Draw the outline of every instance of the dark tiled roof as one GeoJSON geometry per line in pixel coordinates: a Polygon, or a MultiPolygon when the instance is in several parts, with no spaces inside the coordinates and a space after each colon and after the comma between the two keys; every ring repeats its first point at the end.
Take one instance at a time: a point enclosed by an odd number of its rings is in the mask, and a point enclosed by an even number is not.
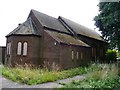
{"type": "Polygon", "coordinates": [[[76,34],[84,35],[85,36],[93,38],[99,40],[103,40],[100,35],[96,32],[86,27],[72,21],[67,19],[60,16],[59,17],[58,19],[62,19],[63,22],[68,26],[69,26],[69,28],[73,30],[75,33],[76,31],[76,34]]]}
{"type": "Polygon", "coordinates": [[[65,34],[52,31],[46,30],[44,31],[46,32],[57,41],[63,43],[71,45],[76,45],[80,46],[91,47],[85,43],[84,42],[80,40],[75,38],[72,36],[65,34]]]}
{"type": "Polygon", "coordinates": [[[31,18],[27,18],[29,19],[20,25],[6,36],[15,35],[36,35],[40,36],[40,35],[37,30],[35,26],[34,26],[32,21],[31,18]]]}
{"type": "Polygon", "coordinates": [[[70,33],[61,23],[60,21],[59,23],[59,20],[53,17],[47,15],[39,12],[35,10],[32,9],[31,12],[35,13],[34,14],[42,25],[42,26],[56,30],[61,32],[70,33]]]}

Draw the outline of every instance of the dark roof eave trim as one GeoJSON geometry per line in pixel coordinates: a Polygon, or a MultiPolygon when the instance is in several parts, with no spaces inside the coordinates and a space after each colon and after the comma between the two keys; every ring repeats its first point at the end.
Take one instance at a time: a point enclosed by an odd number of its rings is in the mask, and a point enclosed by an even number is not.
{"type": "Polygon", "coordinates": [[[0,46],[0,48],[6,48],[6,46],[0,46]]]}
{"type": "Polygon", "coordinates": [[[104,43],[109,44],[109,43],[103,40],[101,40],[94,38],[83,35],[79,34],[76,35],[81,36],[82,36],[92,39],[99,41],[104,43]]]}
{"type": "Polygon", "coordinates": [[[29,34],[10,34],[12,35],[8,35],[4,37],[16,36],[34,36],[41,37],[41,35],[29,34]]]}
{"type": "Polygon", "coordinates": [[[72,44],[68,44],[63,42],[58,42],[61,44],[70,45],[71,46],[82,47],[90,48],[90,46],[85,46],[72,44]]]}

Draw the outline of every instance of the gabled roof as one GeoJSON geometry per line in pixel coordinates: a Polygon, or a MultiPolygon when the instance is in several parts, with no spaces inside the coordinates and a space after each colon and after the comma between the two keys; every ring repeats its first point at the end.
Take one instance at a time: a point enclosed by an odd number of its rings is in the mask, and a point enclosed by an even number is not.
{"type": "Polygon", "coordinates": [[[29,19],[26,20],[28,21],[26,21],[20,25],[6,36],[7,38],[7,36],[16,35],[35,35],[40,36],[40,35],[37,30],[35,26],[34,24],[33,26],[33,23],[30,17],[29,19]]]}
{"type": "Polygon", "coordinates": [[[32,9],[31,12],[33,12],[33,13],[42,25],[42,26],[52,29],[62,32],[66,33],[70,33],[61,23],[60,21],[59,23],[59,20],[53,17],[47,15],[39,12],[35,10],[32,9]]]}
{"type": "Polygon", "coordinates": [[[53,38],[57,41],[61,43],[64,43],[70,45],[75,45],[87,47],[91,47],[89,45],[80,40],[75,38],[72,36],[62,33],[55,32],[53,31],[45,30],[45,32],[46,32],[53,38]]]}
{"type": "MultiPolygon", "coordinates": [[[[32,19],[34,18],[31,18],[31,14],[32,14],[36,17],[43,27],[46,27],[43,29],[50,29],[50,30],[52,29],[53,31],[60,32],[66,34],[70,34],[76,37],[77,37],[78,34],[81,35],[92,38],[94,38],[94,39],[103,41],[103,40],[100,35],[96,32],[92,30],[91,30],[88,28],[74,22],[65,18],[59,16],[59,18],[57,19],[53,17],[47,15],[39,12],[35,10],[32,9],[27,20],[28,21],[26,21],[22,24],[20,25],[6,36],[15,35],[34,35],[41,36],[40,31],[35,24],[32,19]]],[[[67,35],[62,35],[65,36],[67,37],[67,35]]]]}
{"type": "Polygon", "coordinates": [[[70,29],[77,34],[84,35],[85,36],[99,40],[103,40],[99,34],[97,32],[90,29],[86,27],[74,22],[63,17],[61,17],[60,15],[58,19],[63,21],[61,22],[65,24],[63,25],[67,25],[65,26],[70,28],[68,29],[70,29]]]}

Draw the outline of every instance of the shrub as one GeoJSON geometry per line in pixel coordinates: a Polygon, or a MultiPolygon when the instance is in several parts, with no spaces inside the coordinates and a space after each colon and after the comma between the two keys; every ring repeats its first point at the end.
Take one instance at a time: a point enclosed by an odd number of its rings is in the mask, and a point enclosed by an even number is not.
{"type": "Polygon", "coordinates": [[[108,49],[106,53],[106,58],[107,62],[114,62],[118,60],[115,58],[117,58],[117,54],[116,50],[112,50],[108,49]]]}

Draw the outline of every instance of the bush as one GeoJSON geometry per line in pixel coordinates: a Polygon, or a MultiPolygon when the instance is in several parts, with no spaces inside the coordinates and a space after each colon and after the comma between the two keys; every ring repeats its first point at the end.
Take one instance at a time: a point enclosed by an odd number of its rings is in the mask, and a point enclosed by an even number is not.
{"type": "Polygon", "coordinates": [[[116,57],[117,59],[117,54],[116,50],[112,50],[108,49],[106,53],[106,58],[107,62],[116,62],[117,61],[116,57]]]}

